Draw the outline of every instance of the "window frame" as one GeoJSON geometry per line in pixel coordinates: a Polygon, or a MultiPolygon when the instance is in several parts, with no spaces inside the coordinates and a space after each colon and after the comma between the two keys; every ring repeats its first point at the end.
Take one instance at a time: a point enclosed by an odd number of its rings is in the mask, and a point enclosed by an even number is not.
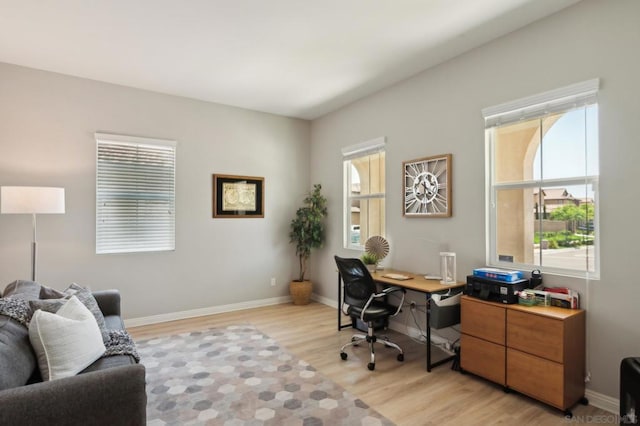
{"type": "MultiPolygon", "coordinates": [[[[364,251],[364,243],[361,238],[358,244],[351,242],[351,230],[353,225],[351,221],[351,205],[353,200],[381,200],[385,201],[385,213],[382,227],[386,230],[386,155],[383,163],[385,174],[385,192],[381,192],[364,195],[351,196],[352,170],[352,160],[362,158],[383,152],[386,153],[386,137],[383,136],[354,145],[346,147],[342,149],[343,172],[343,245],[345,249],[364,251]]],[[[362,219],[359,228],[362,229],[362,219]]]]}
{"type": "MultiPolygon", "coordinates": [[[[599,79],[594,79],[481,110],[485,119],[485,180],[486,258],[487,265],[500,268],[526,270],[537,269],[549,274],[599,280],[600,270],[599,175],[586,175],[570,177],[530,179],[513,182],[496,182],[496,175],[494,129],[523,120],[542,119],[547,116],[561,112],[565,113],[578,108],[585,108],[591,105],[598,105],[596,97],[599,86],[599,79]],[[594,244],[592,245],[594,252],[594,270],[579,270],[532,264],[503,261],[499,260],[498,247],[498,216],[497,199],[499,190],[510,190],[574,186],[576,185],[592,185],[594,210],[593,226],[594,244]]],[[[540,232],[536,222],[536,233],[540,232]]]]}
{"type": "MultiPolygon", "coordinates": [[[[176,231],[176,187],[177,141],[171,140],[105,133],[95,133],[96,147],[96,254],[150,253],[157,252],[175,251],[176,231]],[[104,192],[108,192],[100,176],[101,172],[114,172],[114,167],[100,168],[100,149],[102,144],[105,148],[120,146],[134,147],[138,149],[148,148],[146,154],[149,155],[154,149],[166,151],[170,153],[172,169],[164,177],[165,181],[164,185],[165,193],[158,198],[158,194],[140,193],[141,197],[131,197],[131,189],[127,190],[127,184],[132,185],[137,180],[123,174],[130,174],[137,172],[136,167],[141,167],[140,163],[136,163],[131,167],[118,173],[123,173],[117,177],[123,177],[124,186],[115,187],[114,191],[119,191],[118,199],[128,198],[138,201],[148,201],[154,199],[166,200],[170,208],[170,219],[166,221],[169,227],[168,236],[162,240],[162,245],[138,241],[137,246],[130,243],[135,240],[135,233],[140,228],[134,230],[123,228],[118,229],[128,232],[127,239],[123,238],[119,245],[109,244],[109,231],[101,234],[101,223],[104,214],[100,206],[101,200],[104,200],[104,192]],[[165,184],[168,177],[169,185],[165,184]]],[[[129,216],[137,221],[141,218],[147,219],[146,224],[155,217],[136,213],[129,216]]],[[[156,185],[160,182],[157,178],[143,183],[152,183],[156,185]]],[[[125,211],[124,205],[118,213],[125,211]]]]}

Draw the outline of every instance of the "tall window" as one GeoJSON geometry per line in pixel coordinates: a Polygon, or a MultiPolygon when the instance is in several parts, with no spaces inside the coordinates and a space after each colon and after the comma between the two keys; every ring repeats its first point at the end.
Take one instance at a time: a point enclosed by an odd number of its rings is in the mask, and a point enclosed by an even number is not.
{"type": "Polygon", "coordinates": [[[354,249],[362,249],[366,240],[371,236],[376,235],[385,236],[385,138],[382,137],[343,149],[344,171],[344,204],[345,208],[344,217],[344,247],[354,249]]]}
{"type": "Polygon", "coordinates": [[[170,141],[108,134],[96,133],[97,149],[96,231],[96,254],[111,253],[165,251],[175,249],[175,164],[176,142],[170,141]]]}
{"type": "Polygon", "coordinates": [[[595,278],[599,277],[598,176],[598,110],[596,98],[599,83],[596,79],[483,110],[486,123],[487,159],[488,265],[521,269],[535,269],[565,275],[595,278]]]}

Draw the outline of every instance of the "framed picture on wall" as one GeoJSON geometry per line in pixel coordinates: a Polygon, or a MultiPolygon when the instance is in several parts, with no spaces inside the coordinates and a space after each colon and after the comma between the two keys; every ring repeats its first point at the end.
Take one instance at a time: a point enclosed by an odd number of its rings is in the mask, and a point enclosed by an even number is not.
{"type": "Polygon", "coordinates": [[[403,217],[452,217],[452,197],[451,172],[452,154],[447,154],[422,158],[403,162],[403,217]]]}
{"type": "Polygon", "coordinates": [[[264,218],[264,178],[259,177],[213,174],[213,218],[264,218]]]}

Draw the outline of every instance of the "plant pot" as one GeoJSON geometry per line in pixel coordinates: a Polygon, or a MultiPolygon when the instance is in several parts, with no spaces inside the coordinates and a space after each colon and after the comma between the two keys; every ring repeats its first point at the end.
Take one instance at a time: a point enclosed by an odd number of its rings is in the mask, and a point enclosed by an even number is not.
{"type": "Polygon", "coordinates": [[[366,264],[366,267],[371,274],[375,273],[376,269],[376,265],[374,264],[366,264]]]}
{"type": "Polygon", "coordinates": [[[312,285],[311,281],[306,280],[301,282],[295,280],[290,282],[290,294],[294,305],[304,305],[309,304],[312,291],[312,285]]]}

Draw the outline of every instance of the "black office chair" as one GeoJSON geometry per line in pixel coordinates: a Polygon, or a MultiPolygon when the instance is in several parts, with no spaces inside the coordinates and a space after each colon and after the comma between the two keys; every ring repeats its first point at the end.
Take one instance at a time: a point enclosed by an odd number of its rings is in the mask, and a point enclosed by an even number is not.
{"type": "MultiPolygon", "coordinates": [[[[369,344],[370,350],[370,362],[367,366],[369,370],[375,370],[375,355],[374,344],[377,340],[374,330],[374,322],[387,319],[398,314],[404,302],[405,290],[398,287],[388,287],[377,293],[376,285],[365,265],[357,258],[350,259],[334,256],[337,267],[343,283],[344,295],[342,304],[340,308],[345,315],[349,315],[353,319],[358,318],[367,325],[368,335],[358,334],[353,335],[350,342],[342,346],[340,354],[342,360],[347,360],[346,346],[356,346],[361,342],[366,340],[369,344]],[[402,299],[397,307],[387,303],[387,295],[399,291],[402,295],[402,299]]],[[[388,340],[389,339],[380,340],[385,346],[395,348],[400,352],[397,356],[398,361],[404,361],[404,352],[398,345],[388,340]]]]}

